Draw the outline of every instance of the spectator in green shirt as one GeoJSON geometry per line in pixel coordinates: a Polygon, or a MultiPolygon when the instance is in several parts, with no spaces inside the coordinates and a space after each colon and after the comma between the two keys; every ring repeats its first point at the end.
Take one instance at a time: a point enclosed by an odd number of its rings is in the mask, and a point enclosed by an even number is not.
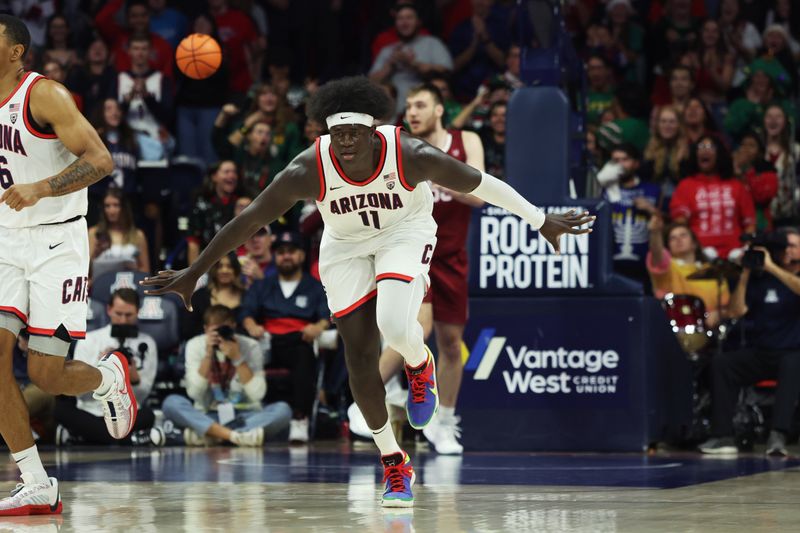
{"type": "Polygon", "coordinates": [[[588,86],[586,107],[587,121],[588,125],[599,125],[602,114],[607,110],[611,108],[614,96],[612,72],[604,57],[600,55],[592,55],[587,59],[586,66],[588,86]]]}
{"type": "Polygon", "coordinates": [[[638,84],[626,82],[616,90],[612,105],[612,110],[616,118],[612,121],[606,123],[598,128],[597,135],[598,144],[606,155],[610,154],[611,149],[615,146],[626,143],[632,144],[641,152],[645,150],[650,134],[648,125],[644,119],[648,114],[648,104],[645,91],[638,84]]]}

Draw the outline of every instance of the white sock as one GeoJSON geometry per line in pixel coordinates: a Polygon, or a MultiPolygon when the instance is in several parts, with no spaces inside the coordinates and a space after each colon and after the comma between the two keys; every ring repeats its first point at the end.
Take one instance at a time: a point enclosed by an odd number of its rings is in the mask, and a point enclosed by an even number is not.
{"type": "Polygon", "coordinates": [[[400,452],[402,451],[397,442],[388,418],[387,420],[386,424],[381,428],[377,430],[371,430],[375,442],[379,449],[382,456],[389,455],[400,452]]]}
{"type": "Polygon", "coordinates": [[[94,392],[100,396],[105,395],[111,388],[115,381],[115,376],[114,372],[110,369],[106,368],[102,366],[97,367],[101,374],[101,383],[98,387],[94,392]]]}
{"type": "Polygon", "coordinates": [[[48,476],[43,466],[39,456],[37,446],[34,445],[29,448],[16,453],[11,454],[17,465],[23,475],[28,474],[26,477],[33,476],[33,483],[40,483],[48,481],[48,476]]]}
{"type": "Polygon", "coordinates": [[[405,358],[405,362],[408,367],[412,368],[416,368],[422,365],[428,361],[429,354],[426,348],[418,357],[412,358],[411,357],[405,358]]]}
{"type": "Polygon", "coordinates": [[[446,407],[440,404],[438,416],[446,419],[451,418],[455,416],[455,407],[446,407]]]}

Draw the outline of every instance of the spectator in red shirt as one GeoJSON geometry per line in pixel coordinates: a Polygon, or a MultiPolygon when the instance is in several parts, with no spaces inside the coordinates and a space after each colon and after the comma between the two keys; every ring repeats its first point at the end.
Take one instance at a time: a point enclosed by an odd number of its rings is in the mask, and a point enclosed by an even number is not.
{"type": "Polygon", "coordinates": [[[171,77],[173,72],[173,48],[165,39],[149,30],[150,16],[150,8],[145,0],[131,0],[126,7],[126,14],[127,28],[123,28],[116,23],[115,17],[125,0],[110,0],[95,17],[95,23],[98,30],[103,37],[111,46],[114,57],[116,71],[121,72],[131,70],[130,56],[127,52],[130,35],[144,33],[148,35],[150,40],[150,67],[161,72],[165,75],[171,77]]]}
{"type": "Polygon", "coordinates": [[[253,22],[246,14],[239,10],[229,8],[227,0],[208,0],[209,11],[214,17],[220,38],[225,48],[229,61],[229,90],[235,93],[244,94],[248,91],[255,79],[260,78],[257,66],[260,65],[260,56],[266,45],[264,37],[259,35],[253,22]]]}
{"type": "Polygon", "coordinates": [[[678,185],[670,203],[670,210],[674,223],[687,223],[696,234],[704,247],[711,247],[716,250],[718,257],[727,258],[731,251],[740,246],[739,236],[743,233],[749,233],[755,231],[755,210],[752,196],[743,183],[733,178],[733,166],[731,158],[724,145],[715,137],[706,135],[690,148],[689,173],[678,185]]]}
{"type": "MultiPolygon", "coordinates": [[[[376,35],[371,44],[371,57],[373,63],[382,48],[388,45],[393,44],[401,40],[400,36],[394,24],[387,28],[376,35]]],[[[390,10],[390,14],[393,20],[400,5],[413,4],[415,3],[411,0],[397,0],[394,7],[390,10]]],[[[425,28],[421,26],[418,30],[418,35],[430,35],[430,32],[425,28]]]]}

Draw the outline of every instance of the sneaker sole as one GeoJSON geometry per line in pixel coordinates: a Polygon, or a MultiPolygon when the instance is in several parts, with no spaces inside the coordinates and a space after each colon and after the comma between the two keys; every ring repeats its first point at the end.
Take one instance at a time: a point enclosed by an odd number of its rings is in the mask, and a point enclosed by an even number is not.
{"type": "Polygon", "coordinates": [[[46,505],[28,505],[17,508],[4,510],[0,511],[0,516],[20,516],[43,515],[52,515],[61,514],[63,510],[63,505],[60,499],[56,507],[45,504],[46,505]]]}
{"type": "MultiPolygon", "coordinates": [[[[429,424],[438,411],[439,405],[439,395],[435,394],[435,405],[431,415],[426,421],[420,424],[416,424],[412,421],[410,412],[408,406],[409,399],[407,399],[406,408],[407,418],[411,427],[417,430],[422,430],[429,424]]],[[[438,393],[438,378],[436,372],[436,368],[435,359],[427,346],[424,346],[430,357],[431,363],[433,367],[433,373],[437,388],[438,393]]],[[[411,394],[409,390],[409,395],[411,394]]]]}
{"type": "Polygon", "coordinates": [[[733,455],[738,454],[738,449],[734,447],[723,447],[721,448],[715,448],[717,449],[708,448],[704,449],[702,448],[699,450],[703,453],[711,455],[733,455]]]}
{"type": "MultiPolygon", "coordinates": [[[[382,498],[382,507],[391,508],[406,508],[413,507],[414,503],[414,497],[412,496],[410,500],[395,499],[391,499],[382,498]]],[[[410,486],[412,489],[415,482],[416,476],[416,471],[412,475],[410,486]]]]}
{"type": "Polygon", "coordinates": [[[122,435],[118,436],[108,428],[109,430],[109,434],[114,438],[119,440],[123,439],[129,435],[134,427],[138,412],[138,406],[135,396],[134,396],[129,374],[129,367],[126,359],[121,353],[114,351],[112,355],[116,356],[120,363],[123,372],[127,394],[131,404],[131,408],[129,409],[130,419],[129,425],[126,432],[122,435]]]}

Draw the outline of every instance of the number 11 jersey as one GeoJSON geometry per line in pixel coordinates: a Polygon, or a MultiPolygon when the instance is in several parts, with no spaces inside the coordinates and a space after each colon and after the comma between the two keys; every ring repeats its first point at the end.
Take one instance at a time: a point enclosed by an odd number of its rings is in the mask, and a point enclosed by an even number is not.
{"type": "Polygon", "coordinates": [[[323,219],[327,236],[336,241],[364,241],[396,230],[402,225],[413,222],[432,223],[433,198],[430,188],[425,181],[412,188],[405,178],[402,165],[400,142],[400,128],[390,125],[376,127],[376,134],[381,144],[381,155],[375,171],[365,182],[354,181],[347,176],[334,155],[329,134],[322,136],[316,141],[317,166],[320,183],[320,193],[317,199],[317,205],[323,219]]]}

